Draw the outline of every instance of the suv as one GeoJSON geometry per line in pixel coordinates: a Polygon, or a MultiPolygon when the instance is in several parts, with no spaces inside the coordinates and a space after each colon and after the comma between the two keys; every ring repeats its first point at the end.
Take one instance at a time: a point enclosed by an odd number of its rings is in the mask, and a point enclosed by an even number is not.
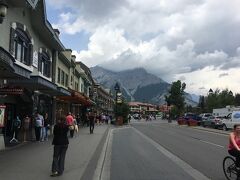
{"type": "Polygon", "coordinates": [[[205,126],[211,127],[216,129],[221,128],[222,128],[223,124],[222,121],[223,117],[217,116],[209,116],[206,120],[202,120],[202,123],[201,123],[203,127],[207,127],[205,126]]]}

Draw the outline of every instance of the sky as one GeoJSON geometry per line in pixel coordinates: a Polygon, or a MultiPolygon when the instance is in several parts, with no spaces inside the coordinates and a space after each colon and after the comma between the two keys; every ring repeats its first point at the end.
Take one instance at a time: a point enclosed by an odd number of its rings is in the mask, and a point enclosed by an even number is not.
{"type": "Polygon", "coordinates": [[[77,61],[81,61],[89,67],[99,65],[107,69],[114,71],[118,71],[142,67],[151,73],[170,83],[174,81],[179,80],[186,83],[186,92],[202,95],[206,95],[210,88],[214,90],[218,88],[222,90],[227,88],[234,93],[240,93],[240,15],[239,10],[240,4],[240,0],[132,0],[67,0],[46,0],[47,18],[51,23],[53,27],[60,30],[60,38],[66,48],[72,49],[77,58],[77,61]]]}

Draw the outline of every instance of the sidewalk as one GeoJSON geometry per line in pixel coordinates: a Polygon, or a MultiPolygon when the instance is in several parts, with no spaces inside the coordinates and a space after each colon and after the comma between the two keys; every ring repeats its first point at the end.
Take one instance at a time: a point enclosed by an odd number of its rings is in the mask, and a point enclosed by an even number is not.
{"type": "MultiPolygon", "coordinates": [[[[50,176],[53,150],[53,146],[51,144],[51,139],[47,142],[40,142],[30,143],[11,150],[5,151],[0,152],[0,159],[1,165],[0,172],[1,180],[44,180],[53,179],[50,176]]],[[[94,134],[89,134],[89,128],[81,128],[74,138],[69,138],[69,147],[67,151],[65,163],[65,170],[63,175],[59,177],[53,178],[55,179],[66,180],[64,179],[76,180],[80,180],[88,164],[95,152],[101,140],[104,136],[108,129],[109,125],[103,125],[99,126],[95,126],[94,134]]]]}

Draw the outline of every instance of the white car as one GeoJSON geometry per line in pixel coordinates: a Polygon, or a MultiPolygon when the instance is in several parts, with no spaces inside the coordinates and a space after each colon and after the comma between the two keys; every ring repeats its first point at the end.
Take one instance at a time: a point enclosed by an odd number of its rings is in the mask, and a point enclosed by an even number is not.
{"type": "Polygon", "coordinates": [[[210,113],[205,113],[198,115],[203,119],[201,120],[206,120],[211,116],[213,115],[210,113]]]}

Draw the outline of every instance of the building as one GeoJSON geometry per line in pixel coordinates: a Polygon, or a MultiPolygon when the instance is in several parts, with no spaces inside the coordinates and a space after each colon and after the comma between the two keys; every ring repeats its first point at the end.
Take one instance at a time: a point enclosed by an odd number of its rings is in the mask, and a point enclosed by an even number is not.
{"type": "MultiPolygon", "coordinates": [[[[90,98],[90,90],[93,85],[90,70],[83,63],[77,62],[75,57],[70,49],[66,49],[59,39],[59,31],[53,28],[46,18],[45,0],[7,0],[8,5],[7,14],[0,25],[0,32],[1,36],[0,41],[0,104],[1,111],[0,126],[0,149],[5,147],[3,142],[8,143],[12,135],[12,125],[15,118],[19,116],[23,123],[26,116],[32,117],[29,126],[29,131],[28,138],[34,138],[34,115],[37,111],[43,115],[47,113],[52,124],[54,124],[59,116],[64,116],[70,111],[76,114],[80,114],[84,116],[88,107],[93,105],[93,101],[90,98]]],[[[25,129],[20,130],[25,132],[25,129]]]]}
{"type": "Polygon", "coordinates": [[[101,86],[95,82],[93,91],[94,95],[94,99],[96,104],[95,107],[95,109],[99,115],[100,114],[102,113],[107,114],[113,116],[114,103],[114,99],[113,94],[112,94],[110,89],[105,89],[101,86]]]}
{"type": "Polygon", "coordinates": [[[129,105],[131,114],[135,114],[148,115],[154,115],[158,113],[157,106],[152,104],[139,102],[129,102],[128,105],[129,105]]]}

